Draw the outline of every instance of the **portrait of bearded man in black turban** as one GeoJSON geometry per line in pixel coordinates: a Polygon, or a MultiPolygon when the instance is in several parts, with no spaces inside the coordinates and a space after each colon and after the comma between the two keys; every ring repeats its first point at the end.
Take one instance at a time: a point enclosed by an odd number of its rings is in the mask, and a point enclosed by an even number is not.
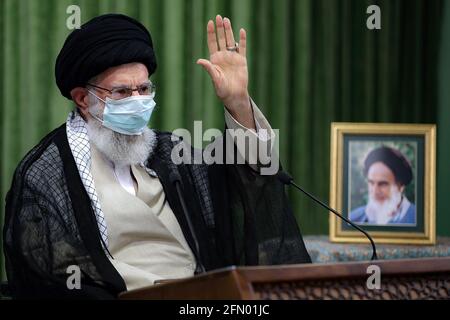
{"type": "Polygon", "coordinates": [[[403,224],[416,225],[416,208],[414,204],[410,202],[405,193],[405,187],[409,185],[413,178],[413,173],[411,165],[405,156],[398,150],[387,146],[383,146],[369,151],[364,161],[364,176],[366,177],[368,190],[368,204],[357,208],[350,212],[350,220],[359,223],[379,225],[398,225],[403,224]]]}
{"type": "MultiPolygon", "coordinates": [[[[179,141],[168,133],[147,126],[156,106],[157,89],[151,78],[157,69],[156,51],[150,33],[145,26],[133,18],[120,14],[107,14],[93,18],[68,36],[56,59],[55,68],[56,83],[62,95],[73,102],[74,108],[69,114],[65,123],[48,134],[18,164],[6,202],[4,237],[7,278],[14,298],[80,298],[113,299],[123,292],[152,285],[159,280],[184,278],[231,265],[266,265],[311,262],[296,221],[286,197],[283,184],[273,175],[260,175],[260,165],[248,163],[240,164],[173,163],[170,153],[179,141]],[[74,289],[68,286],[68,271],[75,267],[80,271],[80,286],[74,289]]],[[[245,29],[239,30],[239,42],[235,42],[230,19],[219,16],[207,23],[206,36],[210,59],[198,59],[196,63],[204,68],[211,79],[217,96],[224,106],[224,121],[228,129],[240,129],[253,137],[251,143],[270,144],[274,137],[273,129],[248,93],[247,46],[245,29]]],[[[237,152],[245,154],[237,144],[237,152]]]]}

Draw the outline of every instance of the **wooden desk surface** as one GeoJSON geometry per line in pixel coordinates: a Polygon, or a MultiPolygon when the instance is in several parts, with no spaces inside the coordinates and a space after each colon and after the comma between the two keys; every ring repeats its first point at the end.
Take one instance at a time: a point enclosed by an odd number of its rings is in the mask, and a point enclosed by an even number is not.
{"type": "Polygon", "coordinates": [[[275,266],[231,267],[213,271],[193,277],[170,282],[127,292],[120,295],[120,299],[271,299],[411,299],[434,298],[450,298],[450,257],[439,258],[385,260],[328,264],[308,264],[275,266]],[[367,288],[366,282],[369,276],[367,268],[373,264],[379,267],[381,274],[381,288],[377,290],[371,290],[367,288]]]}

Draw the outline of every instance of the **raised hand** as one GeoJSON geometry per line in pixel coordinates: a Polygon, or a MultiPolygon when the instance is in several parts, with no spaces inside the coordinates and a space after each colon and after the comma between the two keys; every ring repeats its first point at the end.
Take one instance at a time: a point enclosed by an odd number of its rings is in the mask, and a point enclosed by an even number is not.
{"type": "Polygon", "coordinates": [[[222,19],[221,15],[216,15],[216,31],[213,21],[209,20],[207,26],[207,39],[210,56],[209,60],[203,59],[199,59],[196,63],[203,66],[210,76],[214,85],[216,93],[233,117],[246,127],[254,129],[254,124],[248,92],[248,72],[246,54],[246,33],[244,29],[240,29],[240,40],[238,46],[236,46],[231,25],[231,21],[227,18],[222,19]]]}

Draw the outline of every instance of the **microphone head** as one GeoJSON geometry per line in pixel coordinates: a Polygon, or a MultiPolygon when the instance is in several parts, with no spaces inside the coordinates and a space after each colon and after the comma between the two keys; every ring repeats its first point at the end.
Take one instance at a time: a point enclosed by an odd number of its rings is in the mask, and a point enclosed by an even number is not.
{"type": "Polygon", "coordinates": [[[178,171],[171,171],[169,175],[169,179],[172,184],[176,182],[181,182],[181,177],[178,171]]]}
{"type": "Polygon", "coordinates": [[[282,183],[287,184],[287,185],[292,183],[293,181],[293,179],[287,172],[283,171],[280,170],[277,174],[277,177],[282,183]]]}

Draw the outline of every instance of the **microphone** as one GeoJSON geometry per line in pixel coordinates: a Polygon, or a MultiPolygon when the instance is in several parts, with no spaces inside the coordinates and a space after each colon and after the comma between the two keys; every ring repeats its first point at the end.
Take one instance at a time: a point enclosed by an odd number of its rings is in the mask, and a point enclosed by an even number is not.
{"type": "Polygon", "coordinates": [[[171,183],[175,186],[180,202],[182,209],[188,225],[188,227],[193,239],[197,257],[197,262],[202,273],[207,272],[201,262],[200,256],[201,257],[200,253],[199,244],[193,227],[192,222],[188,213],[187,207],[182,193],[181,186],[181,178],[180,174],[176,171],[172,171],[169,175],[169,179],[171,183]]]}
{"type": "Polygon", "coordinates": [[[287,173],[283,171],[279,171],[277,174],[277,178],[284,184],[293,186],[302,192],[317,203],[323,207],[330,211],[343,220],[359,231],[363,233],[369,240],[372,246],[372,255],[371,260],[377,260],[376,247],[374,242],[372,238],[368,233],[358,226],[340,214],[335,210],[324,203],[311,194],[304,190],[294,182],[294,179],[287,173]]]}

